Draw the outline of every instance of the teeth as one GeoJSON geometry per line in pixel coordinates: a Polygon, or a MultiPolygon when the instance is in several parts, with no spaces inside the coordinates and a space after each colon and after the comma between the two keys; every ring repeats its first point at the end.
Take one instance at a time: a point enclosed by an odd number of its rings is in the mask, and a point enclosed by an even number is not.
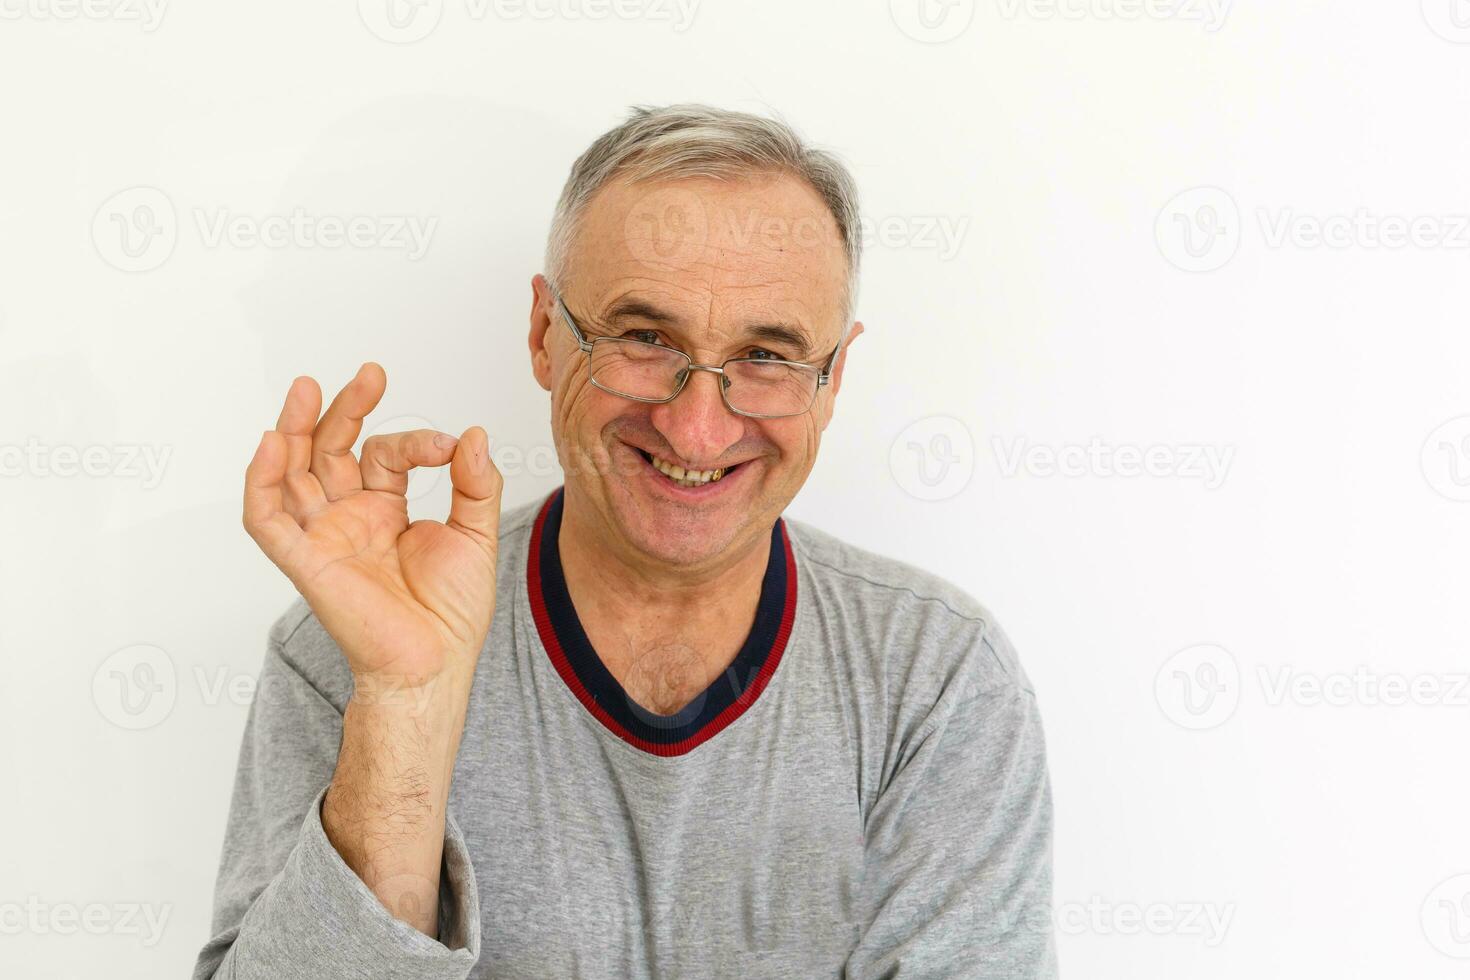
{"type": "Polygon", "coordinates": [[[720,480],[725,474],[725,468],[710,470],[686,470],[678,465],[670,463],[655,456],[651,456],[654,467],[680,485],[686,487],[695,487],[720,480]]]}

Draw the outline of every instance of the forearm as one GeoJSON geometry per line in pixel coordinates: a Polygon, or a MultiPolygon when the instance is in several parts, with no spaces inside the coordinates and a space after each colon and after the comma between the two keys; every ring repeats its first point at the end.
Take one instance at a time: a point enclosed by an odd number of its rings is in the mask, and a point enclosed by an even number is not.
{"type": "Polygon", "coordinates": [[[391,693],[360,689],[345,710],[338,764],[322,805],[322,824],[329,841],[347,864],[396,918],[437,939],[438,899],[448,798],[468,697],[463,685],[443,680],[423,687],[403,688],[391,693]]]}

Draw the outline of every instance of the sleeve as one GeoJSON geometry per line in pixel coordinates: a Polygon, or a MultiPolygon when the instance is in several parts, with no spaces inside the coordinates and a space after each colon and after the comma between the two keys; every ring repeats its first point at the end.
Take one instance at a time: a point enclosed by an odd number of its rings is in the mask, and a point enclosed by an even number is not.
{"type": "Polygon", "coordinates": [[[193,980],[331,980],[371,976],[385,980],[465,980],[478,958],[480,938],[478,895],[465,841],[452,816],[447,820],[440,900],[440,940],[434,940],[393,916],[345,863],[325,835],[319,812],[334,770],[341,737],[342,715],[286,658],[273,637],[249,715],[240,755],[214,898],[212,937],[199,954],[193,980]]]}
{"type": "Polygon", "coordinates": [[[894,772],[875,802],[866,827],[866,892],[870,917],[843,975],[854,980],[925,978],[984,978],[988,980],[1045,980],[1058,976],[1051,913],[1052,806],[1041,721],[1033,692],[1017,683],[1010,683],[978,694],[947,689],[902,748],[894,772]]]}

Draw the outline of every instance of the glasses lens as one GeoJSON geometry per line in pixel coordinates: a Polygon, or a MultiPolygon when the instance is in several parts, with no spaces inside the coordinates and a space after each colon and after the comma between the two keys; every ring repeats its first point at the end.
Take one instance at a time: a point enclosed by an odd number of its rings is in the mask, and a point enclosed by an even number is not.
{"type": "Polygon", "coordinates": [[[724,366],[727,385],[726,395],[730,405],[738,411],[755,415],[772,416],[795,415],[806,411],[814,400],[819,372],[810,366],[760,359],[743,359],[728,361],[724,366]]]}
{"type": "Polygon", "coordinates": [[[615,393],[636,398],[663,399],[673,394],[690,362],[681,352],[659,345],[618,338],[600,338],[593,343],[591,355],[591,377],[598,385],[615,393]]]}

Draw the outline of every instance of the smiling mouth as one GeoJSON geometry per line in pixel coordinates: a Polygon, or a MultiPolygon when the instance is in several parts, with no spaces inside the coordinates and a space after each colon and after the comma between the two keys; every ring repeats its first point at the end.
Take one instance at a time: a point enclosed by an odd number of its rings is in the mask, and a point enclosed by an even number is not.
{"type": "Polygon", "coordinates": [[[655,469],[676,485],[687,488],[698,487],[721,480],[741,464],[709,470],[685,470],[680,466],[638,448],[639,454],[655,469]]]}

